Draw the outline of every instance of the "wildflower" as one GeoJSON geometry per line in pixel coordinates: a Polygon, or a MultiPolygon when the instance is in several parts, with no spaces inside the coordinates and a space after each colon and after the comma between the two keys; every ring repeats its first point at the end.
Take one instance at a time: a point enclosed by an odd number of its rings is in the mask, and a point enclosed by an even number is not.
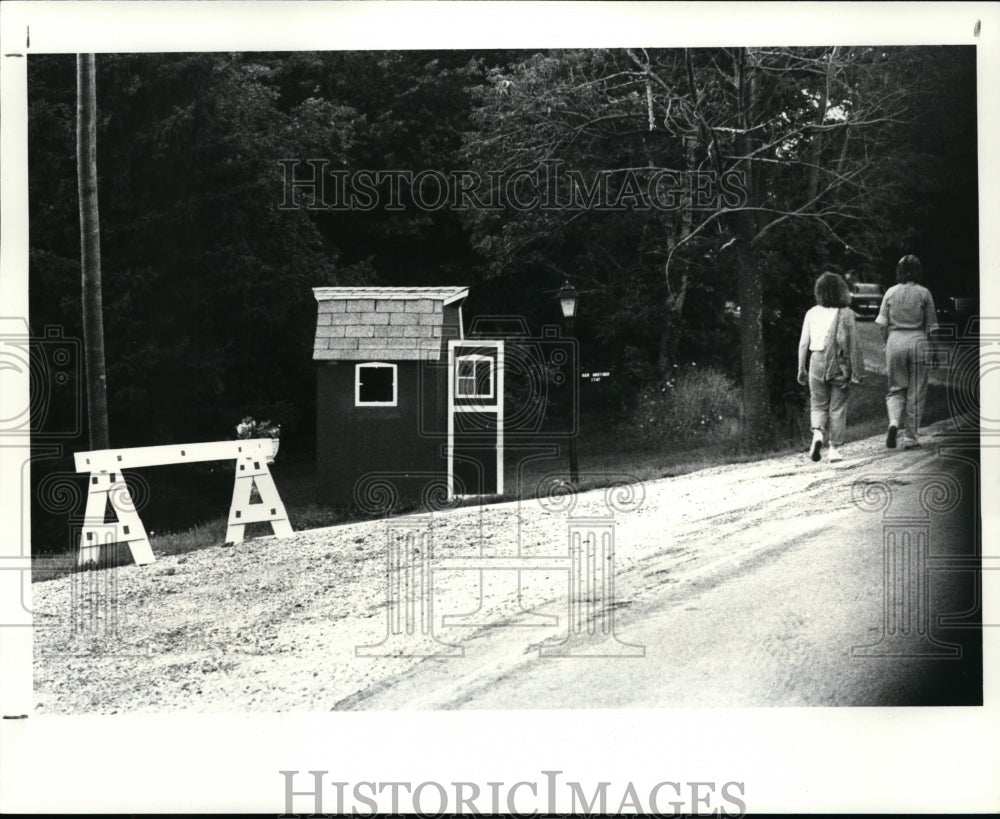
{"type": "Polygon", "coordinates": [[[237,437],[240,439],[263,438],[278,438],[280,435],[280,424],[273,424],[268,420],[258,422],[248,415],[236,427],[237,437]]]}

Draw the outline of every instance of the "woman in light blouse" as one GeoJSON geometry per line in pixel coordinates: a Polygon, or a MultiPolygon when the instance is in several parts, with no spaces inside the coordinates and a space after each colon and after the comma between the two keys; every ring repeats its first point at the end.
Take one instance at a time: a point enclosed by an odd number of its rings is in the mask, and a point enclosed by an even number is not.
{"type": "Polygon", "coordinates": [[[885,340],[888,387],[886,402],[889,423],[886,440],[887,448],[896,448],[898,432],[903,429],[903,448],[919,446],[919,424],[926,398],[927,386],[927,368],[920,363],[920,347],[936,324],[936,309],[930,292],[918,282],[922,279],[922,264],[916,255],[905,255],[897,264],[897,283],[885,293],[876,322],[882,327],[885,340]]]}
{"type": "Polygon", "coordinates": [[[813,436],[809,454],[813,461],[820,461],[820,452],[824,439],[824,431],[828,429],[828,461],[835,462],[843,459],[839,449],[845,439],[847,401],[850,383],[860,383],[864,371],[862,355],[853,312],[850,308],[850,294],[846,283],[842,277],[833,272],[825,272],[817,279],[814,290],[816,303],[805,315],[798,350],[798,382],[810,387],[810,418],[813,436]],[[845,351],[848,368],[846,379],[837,377],[833,371],[837,348],[845,351]]]}

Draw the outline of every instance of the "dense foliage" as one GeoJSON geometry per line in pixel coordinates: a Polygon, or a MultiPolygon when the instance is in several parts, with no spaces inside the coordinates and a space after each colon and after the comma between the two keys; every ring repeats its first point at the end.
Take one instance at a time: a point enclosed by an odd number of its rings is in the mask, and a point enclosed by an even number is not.
{"type": "MultiPolygon", "coordinates": [[[[978,277],[975,53],[971,48],[924,48],[591,50],[528,52],[353,52],[274,54],[119,54],[98,56],[98,167],[111,442],[119,446],[225,438],[247,413],[282,424],[284,451],[311,453],[315,410],[312,287],[328,285],[472,285],[465,314],[523,316],[532,328],[557,319],[552,294],[567,279],[582,293],[577,325],[584,367],[612,370],[613,393],[600,410],[629,412],[637,397],[669,381],[678,364],[713,367],[744,388],[743,409],[761,442],[775,420],[801,411],[801,392],[794,385],[794,344],[815,275],[831,261],[865,279],[891,282],[893,261],[905,251],[923,256],[929,285],[976,289],[978,277]],[[337,173],[368,169],[475,173],[500,185],[519,169],[540,180],[557,165],[562,175],[546,191],[569,207],[420,208],[404,194],[399,208],[362,209],[279,208],[286,195],[283,159],[323,158],[330,191],[337,173]],[[650,206],[648,182],[658,168],[680,173],[671,207],[650,206]],[[598,177],[609,187],[588,207],[580,198],[598,177]],[[702,202],[692,177],[715,186],[702,202]],[[728,194],[719,196],[719,179],[732,172],[728,194]],[[742,306],[739,320],[725,309],[728,301],[742,306]]],[[[74,61],[72,55],[36,55],[29,62],[31,226],[30,304],[33,332],[55,324],[76,338],[81,332],[79,216],[76,186],[74,61]]]]}

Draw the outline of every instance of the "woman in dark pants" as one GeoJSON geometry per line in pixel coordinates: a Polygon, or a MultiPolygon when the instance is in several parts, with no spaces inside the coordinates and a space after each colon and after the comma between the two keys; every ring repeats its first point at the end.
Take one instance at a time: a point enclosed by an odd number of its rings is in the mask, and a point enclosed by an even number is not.
{"type": "Polygon", "coordinates": [[[889,424],[886,440],[887,448],[896,448],[898,431],[903,430],[903,448],[919,446],[919,424],[927,393],[927,367],[920,362],[920,350],[929,333],[936,325],[936,313],[933,299],[929,291],[919,283],[922,277],[922,264],[915,255],[906,255],[897,263],[897,284],[890,288],[884,296],[876,323],[882,326],[885,340],[888,387],[886,402],[889,424]]]}
{"type": "Polygon", "coordinates": [[[810,451],[811,460],[819,461],[825,430],[829,429],[828,458],[831,463],[842,459],[839,449],[845,439],[847,402],[850,383],[860,383],[864,370],[863,360],[853,312],[850,308],[850,294],[846,283],[842,277],[832,272],[824,272],[818,279],[814,288],[816,303],[805,315],[798,351],[798,382],[810,387],[810,413],[813,436],[810,451]],[[849,365],[849,382],[831,378],[832,357],[837,346],[846,352],[849,365]]]}

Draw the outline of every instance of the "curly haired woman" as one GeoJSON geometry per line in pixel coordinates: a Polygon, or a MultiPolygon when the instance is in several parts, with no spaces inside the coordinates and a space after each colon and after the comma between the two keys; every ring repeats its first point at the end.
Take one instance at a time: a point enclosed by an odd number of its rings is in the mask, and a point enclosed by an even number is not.
{"type": "Polygon", "coordinates": [[[810,387],[810,417],[813,434],[809,455],[813,461],[819,461],[825,433],[828,429],[828,460],[832,463],[843,459],[839,449],[845,439],[847,401],[850,383],[860,383],[864,372],[863,360],[853,312],[850,308],[850,294],[846,281],[836,273],[824,272],[816,281],[814,290],[816,305],[805,313],[798,351],[798,382],[810,387]]]}

